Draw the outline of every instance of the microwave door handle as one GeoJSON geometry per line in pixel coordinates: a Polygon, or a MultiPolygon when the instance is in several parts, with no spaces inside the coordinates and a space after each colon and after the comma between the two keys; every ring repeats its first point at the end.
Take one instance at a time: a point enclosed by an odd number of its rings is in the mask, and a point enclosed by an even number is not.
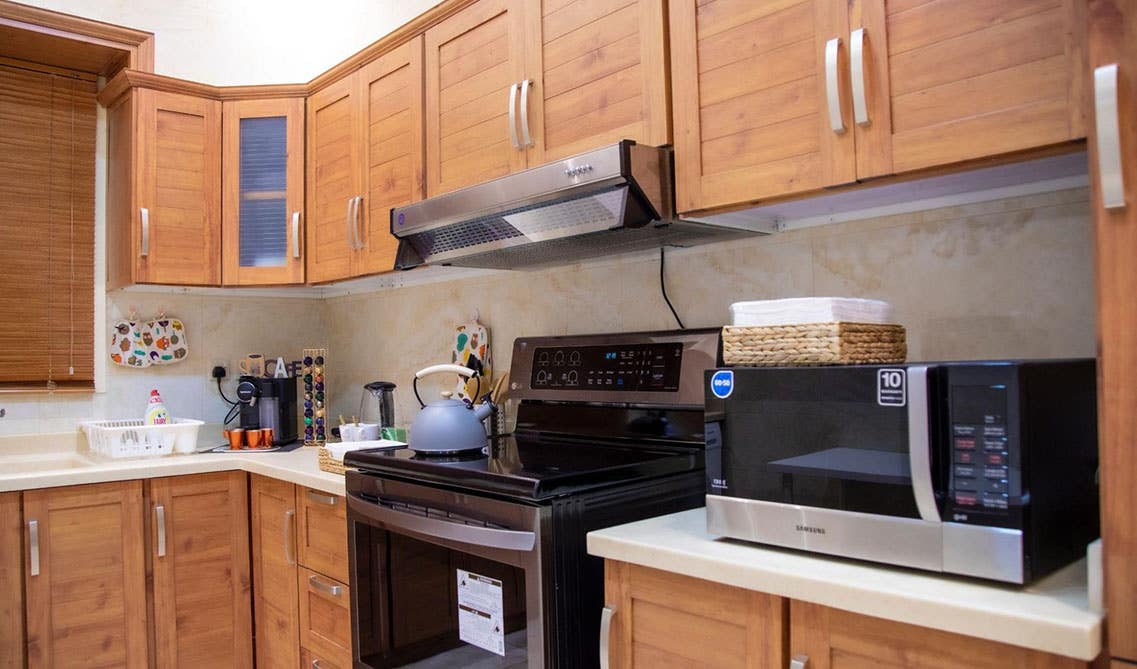
{"type": "Polygon", "coordinates": [[[907,390],[908,436],[909,460],[913,492],[921,520],[940,524],[941,520],[936,503],[931,468],[931,448],[929,438],[930,428],[928,415],[927,366],[909,366],[907,370],[907,390]]]}
{"type": "Polygon", "coordinates": [[[348,507],[367,518],[382,523],[389,529],[400,529],[440,539],[446,539],[475,546],[511,550],[530,551],[534,550],[536,537],[534,532],[508,530],[469,525],[459,522],[427,517],[396,510],[360,498],[355,494],[348,494],[348,507]]]}

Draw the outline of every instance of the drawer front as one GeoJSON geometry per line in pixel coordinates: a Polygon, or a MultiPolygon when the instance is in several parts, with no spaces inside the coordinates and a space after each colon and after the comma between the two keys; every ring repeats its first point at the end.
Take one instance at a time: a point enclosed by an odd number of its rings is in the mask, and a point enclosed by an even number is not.
{"type": "MultiPolygon", "coordinates": [[[[301,568],[299,572],[300,608],[300,641],[302,646],[310,652],[325,657],[336,666],[351,667],[351,656],[350,595],[348,586],[309,569],[301,568]]],[[[310,662],[303,665],[309,668],[310,662]]]]}
{"type": "Polygon", "coordinates": [[[336,664],[325,656],[305,648],[301,652],[301,669],[350,669],[350,665],[342,665],[336,664]]]}
{"type": "Polygon", "coordinates": [[[346,506],[344,498],[308,488],[297,487],[298,561],[301,565],[340,582],[349,581],[348,568],[346,506]]]}

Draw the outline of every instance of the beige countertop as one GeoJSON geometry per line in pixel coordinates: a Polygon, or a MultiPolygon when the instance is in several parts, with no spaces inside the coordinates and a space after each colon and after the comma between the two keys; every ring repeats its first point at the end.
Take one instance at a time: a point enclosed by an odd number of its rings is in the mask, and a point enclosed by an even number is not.
{"type": "MultiPolygon", "coordinates": [[[[319,470],[316,448],[301,447],[289,452],[253,453],[201,453],[163,456],[154,458],[116,460],[92,457],[85,450],[85,441],[80,433],[3,437],[0,441],[0,492],[191,474],[232,470],[239,470],[287,481],[341,496],[345,494],[344,476],[319,470]]],[[[199,448],[220,444],[218,427],[204,426],[199,439],[199,448]]]]}
{"type": "Polygon", "coordinates": [[[591,532],[587,540],[589,554],[881,618],[928,627],[1090,661],[1101,652],[1102,618],[1088,604],[1086,560],[1080,561],[1025,589],[823,556],[741,542],[716,539],[707,533],[703,508],[591,532]]]}

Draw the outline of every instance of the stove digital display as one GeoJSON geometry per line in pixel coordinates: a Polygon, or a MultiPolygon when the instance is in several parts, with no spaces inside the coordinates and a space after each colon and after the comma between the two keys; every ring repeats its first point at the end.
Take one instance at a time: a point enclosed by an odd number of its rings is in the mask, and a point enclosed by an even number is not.
{"type": "Polygon", "coordinates": [[[619,346],[540,347],[534,350],[534,360],[530,385],[534,389],[573,389],[609,392],[617,391],[638,392],[673,392],[679,389],[683,348],[683,343],[663,343],[659,344],[634,344],[619,346]]]}

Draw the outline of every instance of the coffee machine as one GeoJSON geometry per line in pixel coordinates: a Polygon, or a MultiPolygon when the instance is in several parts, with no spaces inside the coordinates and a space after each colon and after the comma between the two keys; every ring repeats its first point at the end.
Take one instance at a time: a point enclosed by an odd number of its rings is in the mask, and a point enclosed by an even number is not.
{"type": "Polygon", "coordinates": [[[238,378],[237,395],[240,403],[239,420],[240,427],[246,430],[269,428],[273,430],[274,441],[272,445],[277,446],[291,443],[298,438],[297,385],[296,378],[264,378],[249,376],[242,376],[238,378]]]}

